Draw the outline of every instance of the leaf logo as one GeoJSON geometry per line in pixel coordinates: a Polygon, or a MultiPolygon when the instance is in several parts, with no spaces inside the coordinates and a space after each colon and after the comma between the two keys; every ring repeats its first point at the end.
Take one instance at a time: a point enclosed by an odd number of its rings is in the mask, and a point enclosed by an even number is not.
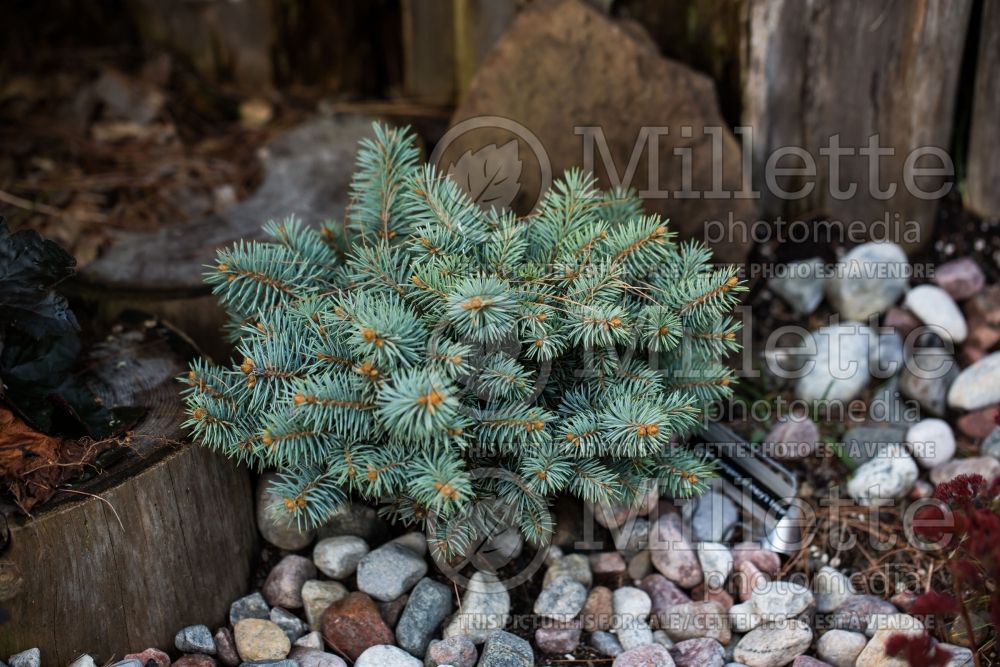
{"type": "Polygon", "coordinates": [[[484,208],[507,208],[512,203],[520,188],[519,180],[522,170],[522,162],[519,156],[517,139],[513,139],[502,146],[490,144],[474,152],[470,150],[449,166],[448,175],[478,204],[484,208]]]}

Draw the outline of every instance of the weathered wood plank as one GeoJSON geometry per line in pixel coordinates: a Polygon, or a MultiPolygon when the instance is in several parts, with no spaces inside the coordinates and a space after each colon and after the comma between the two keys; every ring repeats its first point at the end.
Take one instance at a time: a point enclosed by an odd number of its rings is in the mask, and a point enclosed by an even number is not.
{"type": "Polygon", "coordinates": [[[982,216],[995,217],[1000,216],[1000,132],[1000,2],[990,0],[984,2],[981,20],[979,51],[976,68],[976,76],[970,136],[970,146],[967,166],[968,206],[982,216]]]}
{"type": "MultiPolygon", "coordinates": [[[[789,202],[764,191],[763,210],[770,216],[819,211],[838,221],[876,221],[899,214],[900,220],[917,222],[921,238],[913,246],[928,242],[939,198],[921,198],[908,189],[902,177],[906,157],[919,146],[949,151],[957,86],[972,0],[928,0],[873,2],[862,0],[750,0],[746,53],[743,124],[753,127],[754,185],[762,189],[765,163],[777,148],[801,146],[817,163],[816,187],[806,196],[789,202]],[[819,152],[836,135],[841,146],[857,151],[840,161],[840,187],[856,182],[857,194],[840,198],[831,195],[829,160],[819,152]],[[877,133],[880,145],[895,152],[881,159],[881,183],[875,183],[870,176],[868,157],[858,152],[877,133]],[[896,191],[885,199],[869,194],[876,188],[886,187],[895,182],[896,191]]],[[[931,192],[947,180],[934,176],[915,178],[921,190],[931,192]]],[[[803,179],[782,179],[786,191],[797,189],[803,179]]],[[[938,166],[933,157],[916,166],[938,166]]]]}

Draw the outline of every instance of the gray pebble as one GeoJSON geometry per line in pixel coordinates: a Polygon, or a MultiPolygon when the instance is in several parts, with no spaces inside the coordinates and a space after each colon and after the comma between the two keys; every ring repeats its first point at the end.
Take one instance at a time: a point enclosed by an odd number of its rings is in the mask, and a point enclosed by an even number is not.
{"type": "Polygon", "coordinates": [[[352,575],[358,568],[358,564],[368,551],[368,543],[355,535],[339,535],[335,537],[329,537],[316,543],[316,547],[313,550],[313,561],[320,572],[333,579],[343,579],[352,575]]]}
{"type": "Polygon", "coordinates": [[[826,278],[824,274],[824,263],[821,258],[817,257],[806,260],[787,264],[781,274],[768,279],[768,287],[791,307],[797,315],[808,315],[815,311],[823,299],[826,278]]]}
{"type": "Polygon", "coordinates": [[[611,657],[616,657],[625,651],[614,634],[603,631],[593,631],[590,636],[590,645],[601,654],[611,657]]]}
{"type": "Polygon", "coordinates": [[[490,635],[487,639],[479,662],[477,667],[532,667],[534,663],[534,655],[531,645],[525,640],[510,633],[500,630],[490,635]]]}
{"type": "Polygon", "coordinates": [[[182,629],[175,636],[174,642],[176,649],[184,653],[201,653],[209,655],[216,655],[216,646],[211,632],[207,626],[203,625],[193,625],[182,629]]]}
{"type": "Polygon", "coordinates": [[[412,655],[423,658],[433,634],[453,609],[452,593],[448,586],[428,578],[423,578],[414,587],[395,629],[397,644],[412,655]]]}
{"type": "Polygon", "coordinates": [[[39,648],[32,648],[13,655],[9,657],[8,662],[10,667],[40,667],[41,663],[41,654],[39,648]]]}
{"type": "Polygon", "coordinates": [[[307,624],[298,617],[283,608],[275,607],[270,611],[270,620],[278,626],[293,643],[305,634],[308,629],[307,624]]]}
{"type": "Polygon", "coordinates": [[[235,626],[238,621],[251,618],[269,620],[270,607],[259,592],[257,592],[239,599],[233,602],[230,607],[229,620],[231,626],[235,626]]]}
{"type": "Polygon", "coordinates": [[[423,558],[411,550],[398,544],[388,543],[364,556],[358,564],[357,573],[357,585],[359,589],[377,600],[390,601],[399,597],[415,585],[427,572],[427,563],[423,558]]]}
{"type": "Polygon", "coordinates": [[[576,617],[582,609],[587,597],[587,588],[578,581],[567,576],[558,578],[546,586],[541,592],[534,605],[534,613],[544,618],[548,618],[559,621],[569,621],[576,617]]]}

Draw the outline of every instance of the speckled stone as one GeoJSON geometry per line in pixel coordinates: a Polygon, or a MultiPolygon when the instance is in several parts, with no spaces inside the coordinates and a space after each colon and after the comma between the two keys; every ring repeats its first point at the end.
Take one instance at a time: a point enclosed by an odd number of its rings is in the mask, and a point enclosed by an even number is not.
{"type": "Polygon", "coordinates": [[[395,629],[397,644],[412,655],[423,658],[429,643],[441,623],[453,611],[452,592],[448,586],[428,578],[422,578],[412,590],[405,608],[395,629]]]}
{"type": "Polygon", "coordinates": [[[570,554],[562,557],[551,564],[546,570],[543,581],[543,589],[558,578],[567,576],[579,582],[588,589],[593,584],[593,577],[588,557],[582,554],[570,554]]]}
{"type": "Polygon", "coordinates": [[[491,633],[506,626],[509,617],[511,605],[509,593],[503,583],[493,574],[482,572],[475,572],[469,581],[462,599],[461,611],[454,616],[444,631],[444,638],[460,635],[467,635],[477,644],[484,642],[491,633]]]}
{"type": "Polygon", "coordinates": [[[590,646],[603,655],[610,657],[616,657],[625,651],[614,634],[603,631],[593,631],[590,636],[590,646]]]}
{"type": "Polygon", "coordinates": [[[714,639],[723,644],[729,643],[730,638],[729,617],[722,605],[717,602],[692,602],[671,607],[668,611],[658,615],[659,625],[665,631],[672,640],[677,641],[699,638],[707,638],[714,639]]]}
{"type": "Polygon", "coordinates": [[[348,595],[348,590],[343,584],[333,581],[308,580],[304,585],[301,592],[307,620],[310,627],[314,629],[319,628],[323,612],[332,604],[342,599],[348,595]]]}
{"type": "Polygon", "coordinates": [[[230,625],[233,626],[239,621],[248,618],[269,619],[270,608],[262,595],[258,592],[239,599],[233,602],[230,607],[229,618],[230,625]]]}
{"type": "Polygon", "coordinates": [[[834,629],[822,634],[817,642],[816,650],[818,657],[835,667],[853,667],[857,658],[868,642],[868,638],[862,633],[834,629]]]}
{"type": "Polygon", "coordinates": [[[534,613],[540,617],[552,619],[558,621],[569,621],[576,617],[582,609],[587,597],[587,589],[583,584],[569,577],[562,577],[555,580],[543,588],[534,605],[534,613]]]}
{"type": "Polygon", "coordinates": [[[896,608],[892,604],[872,595],[852,595],[842,602],[840,606],[827,618],[827,628],[849,630],[855,632],[864,632],[872,616],[880,614],[890,614],[896,612],[896,608]]]}
{"type": "Polygon", "coordinates": [[[477,667],[534,667],[534,654],[530,644],[523,639],[503,630],[499,630],[493,633],[487,638],[477,667]]]}
{"type": "Polygon", "coordinates": [[[321,649],[295,646],[289,657],[297,663],[299,667],[347,667],[343,659],[338,656],[331,653],[325,652],[321,649]]]}
{"type": "Polygon", "coordinates": [[[440,667],[446,665],[453,667],[474,667],[478,657],[478,653],[475,644],[467,636],[460,635],[439,641],[432,641],[429,647],[425,661],[425,667],[440,667]]]}
{"type": "Polygon", "coordinates": [[[365,650],[354,663],[354,667],[423,667],[421,661],[415,658],[396,646],[388,645],[376,645],[365,650]]]}
{"type": "Polygon", "coordinates": [[[271,571],[262,589],[262,593],[268,604],[289,609],[301,608],[303,604],[301,590],[305,582],[316,577],[317,571],[315,566],[311,560],[297,555],[290,555],[283,558],[271,571]]]}
{"type": "Polygon", "coordinates": [[[674,662],[668,650],[659,644],[651,644],[626,651],[615,658],[612,667],[674,667],[674,662]]]}
{"type": "Polygon", "coordinates": [[[355,573],[359,562],[370,550],[368,545],[361,537],[345,535],[326,538],[319,541],[313,549],[313,561],[316,567],[328,577],[339,580],[346,578],[355,573]]]}
{"type": "Polygon", "coordinates": [[[654,567],[663,575],[683,588],[691,588],[702,582],[702,573],[695,549],[684,537],[680,516],[676,514],[666,514],[658,518],[650,533],[650,551],[654,567]]]}
{"type": "Polygon", "coordinates": [[[246,662],[266,660],[279,660],[285,658],[291,649],[291,642],[282,629],[276,624],[268,620],[254,619],[245,619],[238,622],[234,628],[234,637],[237,650],[241,658],[246,662]]]}
{"type": "Polygon", "coordinates": [[[786,621],[756,628],[742,637],[734,649],[733,658],[749,667],[781,667],[791,662],[808,649],[812,641],[812,631],[806,623],[796,619],[786,621]]]}
{"type": "Polygon", "coordinates": [[[174,643],[177,650],[186,653],[203,653],[209,655],[215,655],[216,649],[212,634],[208,627],[204,625],[193,625],[181,629],[175,636],[174,643]]]}
{"type": "Polygon", "coordinates": [[[610,630],[612,626],[613,604],[613,594],[609,588],[602,586],[596,586],[589,592],[580,617],[584,629],[590,632],[597,630],[610,630]]]}
{"type": "Polygon", "coordinates": [[[427,572],[427,564],[423,557],[406,547],[395,543],[389,543],[363,556],[358,565],[356,577],[358,588],[377,600],[388,601],[395,599],[410,590],[427,572]]]}
{"type": "Polygon", "coordinates": [[[725,649],[717,640],[706,638],[698,638],[678,642],[669,650],[676,667],[725,667],[725,649]]]}
{"type": "Polygon", "coordinates": [[[535,644],[542,652],[550,654],[564,654],[573,652],[579,644],[581,635],[581,629],[578,621],[561,626],[550,626],[538,628],[535,633],[535,644]]]}
{"type": "Polygon", "coordinates": [[[217,651],[217,656],[222,663],[228,667],[235,667],[240,664],[241,660],[236,649],[235,642],[232,633],[228,627],[221,627],[215,632],[214,639],[217,651]]]}

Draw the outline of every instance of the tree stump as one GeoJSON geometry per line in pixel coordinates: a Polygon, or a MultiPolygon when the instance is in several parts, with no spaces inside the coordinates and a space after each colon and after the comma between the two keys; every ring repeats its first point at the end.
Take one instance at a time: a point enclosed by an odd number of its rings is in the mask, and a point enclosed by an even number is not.
{"type": "Polygon", "coordinates": [[[198,446],[181,441],[182,407],[175,378],[186,370],[184,342],[160,324],[149,322],[116,333],[89,353],[88,361],[94,370],[93,388],[108,406],[143,406],[146,413],[124,439],[128,449],[107,472],[58,494],[30,518],[9,516],[0,537],[0,604],[12,618],[0,627],[0,656],[39,646],[45,664],[68,664],[83,652],[101,662],[150,647],[171,648],[177,629],[201,622],[213,628],[224,622],[230,602],[246,592],[258,549],[249,472],[198,446]]]}

